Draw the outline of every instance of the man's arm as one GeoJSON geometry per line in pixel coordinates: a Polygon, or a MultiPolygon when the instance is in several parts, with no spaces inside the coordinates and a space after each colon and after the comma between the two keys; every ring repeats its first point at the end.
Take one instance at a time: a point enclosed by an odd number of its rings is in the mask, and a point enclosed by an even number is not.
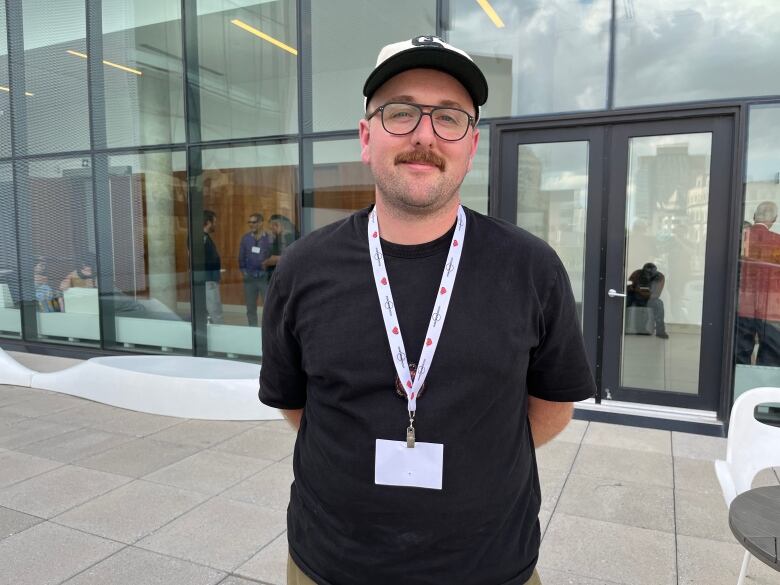
{"type": "Polygon", "coordinates": [[[303,409],[296,409],[290,410],[280,409],[280,411],[283,415],[287,421],[296,431],[299,430],[301,418],[303,413],[303,409]]]}
{"type": "Polygon", "coordinates": [[[554,402],[528,396],[528,415],[535,448],[539,447],[552,439],[564,429],[572,418],[574,407],[573,402],[554,402]]]}

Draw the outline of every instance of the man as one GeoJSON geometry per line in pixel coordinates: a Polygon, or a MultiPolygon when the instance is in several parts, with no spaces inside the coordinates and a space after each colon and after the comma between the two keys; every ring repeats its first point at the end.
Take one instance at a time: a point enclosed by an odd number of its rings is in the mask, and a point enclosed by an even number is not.
{"type": "Polygon", "coordinates": [[[297,239],[295,229],[292,223],[286,216],[279,214],[272,214],[269,219],[269,225],[273,238],[271,246],[271,255],[264,261],[263,266],[266,268],[269,279],[269,281],[281,257],[282,252],[297,239]]]}
{"type": "Polygon", "coordinates": [[[268,276],[266,272],[265,262],[271,254],[271,237],[263,229],[263,214],[254,212],[249,218],[250,231],[243,236],[240,242],[240,248],[238,261],[240,270],[243,276],[243,284],[248,325],[257,327],[258,323],[257,313],[258,297],[264,300],[268,284],[268,276]]]}
{"type": "Polygon", "coordinates": [[[260,399],[281,410],[298,431],[288,521],[288,583],[316,583],[321,585],[448,584],[524,585],[540,583],[534,569],[538,556],[540,492],[533,450],[562,430],[571,418],[573,401],[590,397],[595,390],[586,360],[569,281],[556,255],[544,242],[511,225],[459,207],[459,188],[475,154],[480,134],[475,124],[488,93],[486,79],[467,54],[434,37],[421,37],[385,47],[365,85],[366,115],[359,125],[362,154],[376,181],[376,205],[317,231],[293,244],[281,259],[270,285],[264,317],[260,399]]]}
{"type": "Polygon", "coordinates": [[[221,260],[218,250],[211,236],[216,230],[217,217],[215,212],[211,210],[203,210],[203,221],[204,271],[206,307],[210,323],[223,324],[223,314],[220,294],[221,260]]]}
{"type": "Polygon", "coordinates": [[[745,229],[743,235],[743,255],[741,259],[736,349],[736,363],[741,364],[751,364],[754,351],[757,344],[756,365],[780,366],[780,235],[770,230],[777,220],[778,208],[773,201],[764,201],[757,206],[754,215],[754,224],[745,229]]]}
{"type": "Polygon", "coordinates": [[[629,284],[627,288],[627,307],[646,307],[652,309],[655,335],[662,339],[669,339],[665,327],[664,303],[660,298],[665,284],[665,275],[659,271],[654,263],[646,262],[640,270],[636,270],[629,276],[629,284]]]}

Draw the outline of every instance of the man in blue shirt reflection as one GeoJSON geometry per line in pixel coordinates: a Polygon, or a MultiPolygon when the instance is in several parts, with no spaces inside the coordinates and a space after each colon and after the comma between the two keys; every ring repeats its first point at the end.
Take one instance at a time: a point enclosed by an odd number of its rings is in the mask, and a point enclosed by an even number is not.
{"type": "Polygon", "coordinates": [[[243,282],[248,326],[258,326],[257,306],[259,298],[264,299],[268,284],[268,274],[263,264],[271,254],[272,237],[263,230],[263,215],[259,213],[250,215],[248,223],[251,230],[243,236],[240,243],[239,260],[239,267],[243,276],[243,282]]]}

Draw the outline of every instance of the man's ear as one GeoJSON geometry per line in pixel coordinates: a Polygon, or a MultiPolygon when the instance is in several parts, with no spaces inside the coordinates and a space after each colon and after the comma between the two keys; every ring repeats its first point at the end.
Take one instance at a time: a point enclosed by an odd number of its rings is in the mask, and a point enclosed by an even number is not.
{"type": "Polygon", "coordinates": [[[361,148],[361,160],[366,164],[370,164],[370,150],[369,146],[370,136],[370,126],[369,121],[365,119],[361,119],[359,122],[359,137],[361,148]]]}
{"type": "Polygon", "coordinates": [[[469,158],[467,172],[471,171],[473,165],[473,161],[476,154],[479,141],[480,132],[478,128],[474,127],[471,140],[471,150],[469,158]]]}

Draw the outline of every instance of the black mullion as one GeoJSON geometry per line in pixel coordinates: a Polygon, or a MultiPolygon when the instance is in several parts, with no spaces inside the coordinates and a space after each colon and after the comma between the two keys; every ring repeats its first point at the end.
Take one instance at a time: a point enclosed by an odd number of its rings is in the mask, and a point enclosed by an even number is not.
{"type": "Polygon", "coordinates": [[[611,0],[611,9],[610,26],[609,41],[608,60],[607,83],[607,102],[606,107],[609,111],[614,108],[615,78],[616,39],[617,26],[616,23],[616,0],[611,0]]]}
{"type": "Polygon", "coordinates": [[[313,76],[312,53],[313,49],[312,38],[312,17],[311,0],[298,0],[297,35],[297,42],[299,53],[297,62],[298,68],[298,118],[299,122],[298,147],[298,159],[297,174],[298,186],[295,203],[296,215],[296,222],[300,232],[304,232],[303,218],[305,191],[308,184],[307,180],[313,173],[313,161],[311,144],[306,145],[303,136],[313,133],[313,76]]]}

